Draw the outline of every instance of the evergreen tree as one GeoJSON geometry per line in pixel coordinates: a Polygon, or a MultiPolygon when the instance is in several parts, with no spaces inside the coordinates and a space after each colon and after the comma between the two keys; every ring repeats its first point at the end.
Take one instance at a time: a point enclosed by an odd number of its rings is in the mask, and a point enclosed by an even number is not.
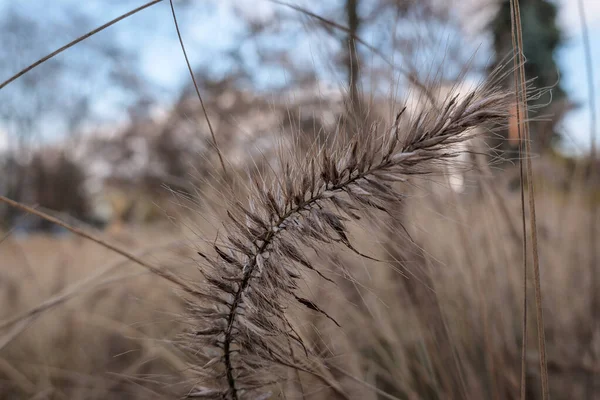
{"type": "MultiPolygon", "coordinates": [[[[552,94],[530,103],[533,109],[529,114],[530,119],[539,117],[542,121],[534,121],[530,125],[534,151],[547,151],[553,143],[560,139],[560,133],[558,127],[559,122],[571,106],[561,85],[559,68],[555,59],[556,53],[563,43],[563,35],[557,23],[557,5],[548,0],[520,0],[523,41],[523,48],[526,59],[525,70],[527,80],[535,78],[533,85],[537,88],[552,87],[552,94]]],[[[509,0],[501,0],[498,11],[490,25],[490,29],[492,33],[496,64],[512,51],[511,24],[511,9],[509,0]]],[[[513,87],[515,78],[511,75],[507,79],[505,83],[507,87],[513,87]]]]}

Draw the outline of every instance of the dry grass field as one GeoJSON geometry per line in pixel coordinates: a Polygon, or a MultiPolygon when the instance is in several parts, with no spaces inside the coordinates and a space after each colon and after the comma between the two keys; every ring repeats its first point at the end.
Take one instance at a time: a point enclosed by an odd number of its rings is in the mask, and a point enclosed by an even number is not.
{"type": "MultiPolygon", "coordinates": [[[[164,398],[186,367],[171,342],[182,328],[180,317],[181,303],[173,291],[160,280],[96,244],[77,237],[48,237],[39,235],[23,238],[9,236],[2,244],[1,270],[2,304],[0,311],[4,323],[22,315],[28,316],[9,326],[3,325],[0,362],[1,375],[0,398],[50,398],[63,399],[86,398],[164,398]]],[[[176,251],[160,232],[128,233],[127,247],[134,253],[139,252],[152,259],[170,261],[177,253],[184,260],[184,253],[176,251]]]]}
{"type": "MultiPolygon", "coordinates": [[[[523,275],[518,191],[509,191],[508,179],[516,169],[507,165],[505,174],[468,181],[474,186],[464,194],[456,194],[439,183],[415,184],[402,211],[403,230],[378,213],[349,226],[350,237],[357,250],[379,261],[368,260],[336,245],[325,245],[320,253],[309,256],[334,283],[307,274],[298,291],[321,306],[341,327],[319,313],[292,305],[290,311],[300,334],[320,357],[322,365],[350,398],[388,398],[415,399],[478,398],[511,399],[519,397],[523,275]]],[[[181,335],[191,325],[181,294],[173,286],[94,243],[72,236],[53,237],[8,235],[0,245],[2,289],[0,360],[0,390],[3,398],[101,399],[110,398],[173,398],[185,395],[195,381],[193,358],[181,335]]],[[[566,192],[551,181],[539,181],[538,214],[548,361],[554,399],[585,398],[586,382],[595,372],[587,337],[590,319],[589,198],[584,187],[566,192]]],[[[170,269],[186,279],[198,279],[196,267],[201,261],[194,250],[211,248],[196,235],[214,235],[215,230],[205,217],[197,217],[186,234],[172,227],[129,230],[107,239],[152,262],[170,269]]],[[[309,374],[299,372],[271,388],[272,398],[336,398],[336,393],[309,374]]],[[[530,399],[540,398],[534,311],[530,310],[530,334],[527,373],[530,399]]]]}

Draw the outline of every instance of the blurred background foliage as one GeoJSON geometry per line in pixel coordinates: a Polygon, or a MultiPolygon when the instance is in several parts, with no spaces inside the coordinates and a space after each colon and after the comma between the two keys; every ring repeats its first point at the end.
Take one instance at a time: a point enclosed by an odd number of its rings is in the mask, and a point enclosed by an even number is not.
{"type": "MultiPolygon", "coordinates": [[[[302,13],[284,4],[266,1],[174,2],[195,74],[217,129],[217,136],[235,163],[240,163],[240,148],[260,153],[272,139],[264,138],[280,129],[318,132],[326,122],[349,118],[362,125],[373,106],[391,116],[396,105],[415,91],[415,82],[437,82],[441,84],[480,80],[511,55],[509,1],[474,2],[387,0],[340,0],[319,4],[308,2],[293,4],[310,13],[302,13]],[[328,115],[317,115],[322,102],[329,104],[328,115]]],[[[165,184],[177,190],[189,190],[191,171],[205,174],[214,150],[178,44],[167,3],[161,3],[117,24],[24,75],[0,91],[1,192],[11,198],[63,211],[69,210],[87,222],[104,219],[93,213],[100,194],[122,182],[135,183],[136,188],[161,192],[165,184]],[[76,206],[65,196],[42,195],[33,183],[43,168],[56,170],[45,174],[45,181],[69,178],[70,193],[78,193],[82,204],[76,206]],[[67,164],[82,171],[68,175],[57,172],[67,164]],[[56,202],[64,197],[64,207],[56,202]]],[[[83,3],[65,0],[55,3],[47,13],[37,2],[0,2],[0,30],[3,41],[0,74],[4,80],[38,58],[105,21],[141,4],[134,1],[83,3]]],[[[532,134],[536,153],[562,153],[572,134],[562,120],[576,105],[564,88],[558,55],[567,38],[558,20],[562,3],[522,1],[526,73],[536,87],[551,87],[553,91],[532,102],[532,134]]],[[[515,153],[506,131],[503,140],[489,140],[494,149],[515,153]]],[[[5,227],[15,225],[16,212],[2,207],[2,220],[5,227]]],[[[66,187],[64,183],[53,181],[45,191],[66,187]]],[[[513,80],[509,74],[503,82],[509,88],[513,80]]],[[[581,151],[570,163],[586,153],[581,151]]]]}

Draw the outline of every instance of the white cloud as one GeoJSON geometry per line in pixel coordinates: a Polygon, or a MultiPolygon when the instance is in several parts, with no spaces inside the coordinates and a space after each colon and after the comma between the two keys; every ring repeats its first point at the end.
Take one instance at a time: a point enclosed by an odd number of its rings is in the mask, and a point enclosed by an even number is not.
{"type": "MultiPolygon", "coordinates": [[[[561,0],[560,4],[559,20],[569,40],[567,45],[560,54],[559,60],[562,64],[565,75],[563,79],[563,84],[572,99],[582,106],[568,114],[564,121],[568,136],[565,140],[564,149],[569,152],[575,152],[586,151],[590,144],[589,131],[590,110],[588,105],[587,76],[584,61],[584,54],[582,38],[582,30],[578,0],[561,0]]],[[[600,0],[583,0],[585,16],[589,31],[592,57],[596,63],[600,58],[600,0]]],[[[598,87],[600,77],[596,76],[595,86],[598,87]]]]}

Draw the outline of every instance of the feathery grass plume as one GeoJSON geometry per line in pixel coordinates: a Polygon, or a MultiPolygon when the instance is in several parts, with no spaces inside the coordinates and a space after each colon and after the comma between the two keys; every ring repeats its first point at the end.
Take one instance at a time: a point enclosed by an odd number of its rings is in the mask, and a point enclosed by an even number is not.
{"type": "Polygon", "coordinates": [[[390,212],[394,203],[402,200],[403,195],[392,185],[414,175],[433,174],[439,166],[450,162],[457,154],[456,145],[472,136],[474,126],[505,124],[511,98],[488,83],[461,99],[449,96],[440,108],[427,108],[402,123],[403,113],[399,113],[391,129],[381,133],[375,127],[367,134],[358,134],[348,142],[315,149],[306,159],[293,163],[282,159],[283,170],[270,176],[255,177],[247,206],[239,202],[228,212],[229,220],[225,226],[226,238],[214,245],[215,255],[200,254],[203,259],[202,271],[205,279],[198,289],[211,303],[190,303],[196,330],[186,338],[185,345],[193,354],[199,380],[190,397],[234,399],[255,398],[270,385],[285,378],[285,368],[294,368],[323,377],[316,367],[315,359],[289,321],[286,312],[289,306],[300,304],[316,312],[327,315],[321,306],[301,297],[298,292],[302,267],[326,278],[305,254],[304,249],[313,249],[318,255],[323,245],[340,244],[359,254],[349,239],[346,224],[349,220],[360,219],[360,214],[368,210],[390,212]]]}

